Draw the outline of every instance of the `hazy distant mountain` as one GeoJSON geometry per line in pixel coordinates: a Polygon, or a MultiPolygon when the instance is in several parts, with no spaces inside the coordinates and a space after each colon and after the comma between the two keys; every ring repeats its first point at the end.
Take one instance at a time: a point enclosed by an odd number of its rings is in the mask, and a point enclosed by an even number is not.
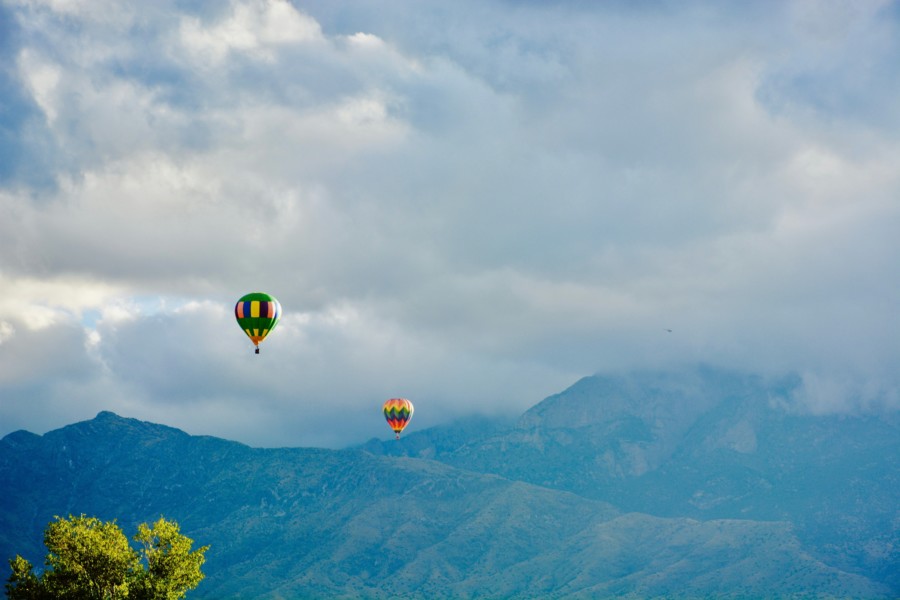
{"type": "MultiPolygon", "coordinates": [[[[748,434],[726,428],[716,439],[703,434],[721,430],[713,399],[690,407],[694,417],[684,418],[665,403],[666,390],[620,398],[616,410],[593,410],[594,383],[605,389],[611,384],[590,378],[534,407],[512,428],[484,422],[472,439],[450,427],[372,448],[418,447],[417,452],[467,463],[461,467],[420,458],[377,456],[366,450],[258,449],[214,438],[190,436],[175,429],[102,413],[94,419],[39,436],[20,431],[0,440],[0,553],[5,558],[21,552],[37,564],[42,560],[41,531],[54,515],[85,514],[117,520],[130,535],[136,523],[164,516],[179,521],[184,532],[201,544],[210,544],[205,580],[191,598],[401,598],[808,597],[889,598],[898,595],[893,579],[837,548],[832,555],[812,554],[786,520],[695,519],[678,513],[687,489],[657,501],[672,513],[662,517],[620,510],[590,495],[587,484],[577,494],[482,472],[488,468],[560,487],[578,479],[577,469],[597,486],[645,479],[653,491],[663,488],[653,477],[671,477],[681,485],[705,478],[676,469],[693,454],[716,456],[719,446],[740,456],[767,453],[769,425],[758,428],[755,450],[748,434]],[[675,423],[670,431],[661,425],[668,419],[675,423]]],[[[856,474],[859,488],[883,495],[882,473],[897,473],[879,462],[856,474]]],[[[896,524],[882,531],[883,565],[896,564],[896,524]]],[[[777,473],[798,473],[805,454],[785,455],[777,473]]],[[[694,470],[716,467],[730,474],[731,462],[695,462],[694,470]]],[[[864,518],[869,512],[850,511],[836,525],[864,518]]],[[[685,505],[703,513],[705,504],[690,496],[685,505]]],[[[640,496],[638,483],[621,497],[630,501],[640,496]]],[[[775,479],[772,486],[800,485],[775,479]]]]}
{"type": "Polygon", "coordinates": [[[707,368],[673,373],[632,373],[624,376],[588,376],[560,394],[549,397],[525,413],[514,425],[494,427],[486,436],[465,437],[466,423],[409,435],[404,445],[373,441],[363,446],[372,453],[423,456],[478,472],[491,473],[610,502],[622,510],[699,519],[746,519],[790,522],[809,552],[830,564],[877,579],[900,593],[900,429],[897,414],[874,416],[814,416],[798,413],[792,399],[800,380],[794,377],[772,380],[707,368]]]}

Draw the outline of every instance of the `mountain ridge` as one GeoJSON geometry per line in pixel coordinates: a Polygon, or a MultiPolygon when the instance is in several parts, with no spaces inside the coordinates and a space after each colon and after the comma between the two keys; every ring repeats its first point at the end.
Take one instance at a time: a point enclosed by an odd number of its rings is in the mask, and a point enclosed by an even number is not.
{"type": "MultiPolygon", "coordinates": [[[[405,448],[373,440],[361,446],[372,452],[424,456],[480,472],[492,473],[613,503],[622,510],[662,516],[704,519],[748,519],[791,522],[814,556],[855,572],[873,574],[896,590],[900,587],[900,460],[900,418],[893,412],[882,415],[809,415],[797,409],[794,399],[802,382],[796,375],[772,378],[702,367],[680,372],[648,372],[588,376],[530,408],[513,425],[453,446],[429,442],[430,431],[411,433],[405,448]]],[[[441,432],[441,440],[465,438],[447,429],[441,432]]]]}
{"type": "MultiPolygon", "coordinates": [[[[43,556],[40,532],[54,514],[83,513],[117,521],[128,533],[136,523],[164,516],[177,520],[186,534],[210,548],[206,579],[191,598],[273,598],[286,597],[423,598],[782,597],[891,598],[899,587],[891,575],[898,547],[896,530],[876,519],[856,542],[825,551],[803,534],[803,526],[788,519],[702,518],[686,515],[656,515],[554,487],[576,478],[569,463],[556,461],[561,451],[582,447],[610,452],[575,457],[583,475],[591,464],[619,484],[650,481],[649,489],[662,489],[665,477],[680,482],[691,479],[676,469],[707,455],[715,457],[692,467],[698,472],[723,473],[745,484],[753,478],[734,476],[728,469],[739,463],[757,478],[759,465],[732,460],[756,457],[770,442],[770,426],[760,426],[768,412],[752,413],[751,434],[741,429],[743,409],[736,403],[716,412],[721,403],[712,402],[680,435],[683,442],[653,469],[633,471],[634,457],[610,471],[629,443],[649,453],[655,424],[626,411],[605,422],[588,417],[581,428],[541,428],[541,423],[482,421],[471,436],[453,426],[415,433],[402,439],[341,450],[306,448],[261,449],[103,412],[93,418],[39,436],[19,431],[0,439],[0,485],[14,492],[0,496],[0,553],[21,553],[39,564],[43,556]],[[499,452],[517,474],[544,477],[557,466],[556,480],[541,485],[479,468],[504,464],[493,455],[486,463],[476,457],[499,452]],[[858,550],[867,544],[883,553],[880,562],[858,550]],[[398,453],[409,450],[429,456],[386,456],[385,448],[398,453]]],[[[877,460],[857,474],[885,505],[875,512],[845,513],[843,524],[850,528],[872,515],[897,514],[896,494],[886,493],[894,471],[879,471],[877,460]]],[[[634,396],[637,408],[656,418],[666,414],[634,396]]],[[[847,436],[865,448],[866,422],[847,436]]],[[[566,391],[548,398],[541,411],[567,400],[566,391]]],[[[684,499],[675,492],[659,504],[678,508],[684,499]]],[[[724,508],[743,507],[736,499],[724,508]]],[[[711,510],[693,507],[701,517],[711,510]]],[[[783,472],[795,477],[796,466],[783,472]]]]}

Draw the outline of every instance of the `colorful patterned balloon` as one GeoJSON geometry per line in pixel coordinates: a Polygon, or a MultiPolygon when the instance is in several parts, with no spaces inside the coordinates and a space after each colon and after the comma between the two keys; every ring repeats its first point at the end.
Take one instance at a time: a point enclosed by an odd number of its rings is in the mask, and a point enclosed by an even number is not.
{"type": "Polygon", "coordinates": [[[249,293],[241,298],[235,306],[235,317],[240,327],[256,346],[255,354],[259,354],[259,345],[274,328],[280,319],[281,313],[281,305],[274,297],[264,293],[249,293]]]}
{"type": "Polygon", "coordinates": [[[412,417],[414,409],[412,404],[409,400],[402,398],[393,398],[386,401],[383,407],[385,419],[396,435],[396,439],[400,439],[400,432],[405,428],[412,417]]]}

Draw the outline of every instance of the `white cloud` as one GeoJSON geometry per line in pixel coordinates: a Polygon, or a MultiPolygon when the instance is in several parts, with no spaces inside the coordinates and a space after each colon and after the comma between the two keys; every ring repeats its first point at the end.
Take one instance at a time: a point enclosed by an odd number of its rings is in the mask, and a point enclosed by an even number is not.
{"type": "Polygon", "coordinates": [[[0,345],[12,339],[15,335],[15,329],[12,324],[7,321],[0,321],[0,345]]]}
{"type": "Polygon", "coordinates": [[[874,376],[863,378],[856,377],[842,373],[827,374],[815,372],[803,373],[801,386],[795,391],[793,399],[801,410],[817,415],[857,413],[855,412],[874,413],[885,410],[900,410],[900,392],[894,382],[886,381],[874,376]]]}
{"type": "Polygon", "coordinates": [[[57,94],[57,87],[61,78],[61,69],[56,65],[42,62],[30,52],[26,50],[19,56],[19,69],[24,74],[26,83],[29,87],[35,101],[47,117],[49,124],[53,126],[58,114],[57,105],[58,101],[57,94]]]}
{"type": "Polygon", "coordinates": [[[872,20],[879,18],[879,13],[891,5],[891,0],[862,0],[854,2],[848,2],[844,0],[795,0],[789,4],[789,14],[797,31],[802,31],[820,42],[825,43],[836,40],[843,40],[855,30],[859,31],[871,28],[872,20]]]}
{"type": "Polygon", "coordinates": [[[213,62],[220,62],[229,58],[230,53],[244,53],[269,62],[274,60],[277,46],[286,44],[323,42],[321,29],[316,21],[294,9],[287,0],[252,0],[248,2],[231,2],[230,13],[227,17],[211,26],[196,17],[186,17],[182,19],[179,34],[183,45],[190,53],[213,62]]]}
{"type": "Polygon", "coordinates": [[[382,50],[385,46],[385,42],[377,36],[369,33],[359,32],[347,37],[348,42],[352,45],[363,49],[382,50]]]}
{"type": "Polygon", "coordinates": [[[881,5],[795,4],[770,11],[697,3],[663,12],[616,6],[484,3],[400,5],[235,0],[229,4],[112,6],[102,2],[10,4],[19,28],[14,55],[22,92],[46,118],[22,127],[19,143],[46,158],[51,189],[0,181],[0,272],[3,348],[61,349],[41,371],[6,371],[6,386],[56,408],[65,392],[85,398],[101,390],[114,407],[151,419],[160,405],[185,429],[265,442],[335,444],[381,432],[366,409],[394,393],[422,399],[418,425],[476,410],[514,412],[596,369],[661,366],[697,361],[776,372],[795,369],[815,377],[836,370],[856,387],[831,386],[834,407],[871,381],[886,399],[897,389],[896,281],[900,141],[893,108],[861,99],[890,95],[894,56],[881,5]],[[231,302],[256,288],[274,293],[285,308],[284,321],[256,358],[231,321],[231,302]],[[348,415],[343,435],[327,426],[334,413],[318,408],[326,401],[348,415]]]}
{"type": "Polygon", "coordinates": [[[24,12],[36,18],[44,18],[48,12],[54,15],[90,23],[95,23],[105,26],[119,26],[131,22],[133,15],[132,7],[125,3],[121,3],[114,0],[10,0],[9,4],[14,5],[21,9],[26,9],[19,14],[24,12]]]}
{"type": "Polygon", "coordinates": [[[101,308],[106,302],[122,293],[121,287],[105,282],[74,276],[51,277],[17,276],[0,272],[0,287],[5,291],[0,300],[0,314],[16,319],[26,328],[36,330],[72,320],[87,310],[101,308]]]}

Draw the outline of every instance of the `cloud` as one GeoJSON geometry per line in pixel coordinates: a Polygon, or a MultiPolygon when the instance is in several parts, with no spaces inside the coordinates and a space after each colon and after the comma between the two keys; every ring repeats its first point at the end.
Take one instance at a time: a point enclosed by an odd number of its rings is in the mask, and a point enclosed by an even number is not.
{"type": "Polygon", "coordinates": [[[97,406],[253,443],[338,445],[385,432],[368,411],[386,396],[407,395],[427,404],[415,414],[420,427],[473,412],[517,412],[594,370],[661,367],[701,362],[768,372],[799,371],[811,382],[840,379],[820,404],[852,410],[896,404],[898,258],[898,140],[893,95],[896,13],[885,3],[773,3],[765,9],[702,2],[592,5],[581,3],[307,3],[301,6],[278,0],[178,3],[22,2],[4,6],[11,19],[4,84],[18,97],[4,143],[38,166],[5,170],[0,181],[0,350],[16,366],[12,343],[48,354],[41,367],[6,370],[3,423],[48,427],[25,413],[30,406],[59,406],[70,393],[86,411],[97,406]],[[285,308],[284,320],[259,357],[251,356],[229,314],[236,298],[253,289],[274,293],[285,308]]]}
{"type": "Polygon", "coordinates": [[[210,60],[217,63],[227,59],[232,52],[255,55],[259,60],[274,61],[274,53],[271,48],[286,44],[316,42],[322,41],[321,29],[315,20],[296,11],[288,2],[258,0],[254,2],[232,2],[228,16],[209,26],[198,17],[184,17],[179,33],[182,46],[201,60],[210,60]]]}
{"type": "Polygon", "coordinates": [[[869,0],[857,3],[796,1],[789,5],[783,34],[791,37],[791,53],[788,59],[775,63],[760,94],[772,110],[796,113],[809,113],[817,119],[836,114],[862,128],[883,130],[889,128],[896,136],[899,114],[895,104],[888,99],[898,92],[891,74],[895,69],[891,56],[897,52],[897,13],[895,4],[882,0],[869,0]]]}

